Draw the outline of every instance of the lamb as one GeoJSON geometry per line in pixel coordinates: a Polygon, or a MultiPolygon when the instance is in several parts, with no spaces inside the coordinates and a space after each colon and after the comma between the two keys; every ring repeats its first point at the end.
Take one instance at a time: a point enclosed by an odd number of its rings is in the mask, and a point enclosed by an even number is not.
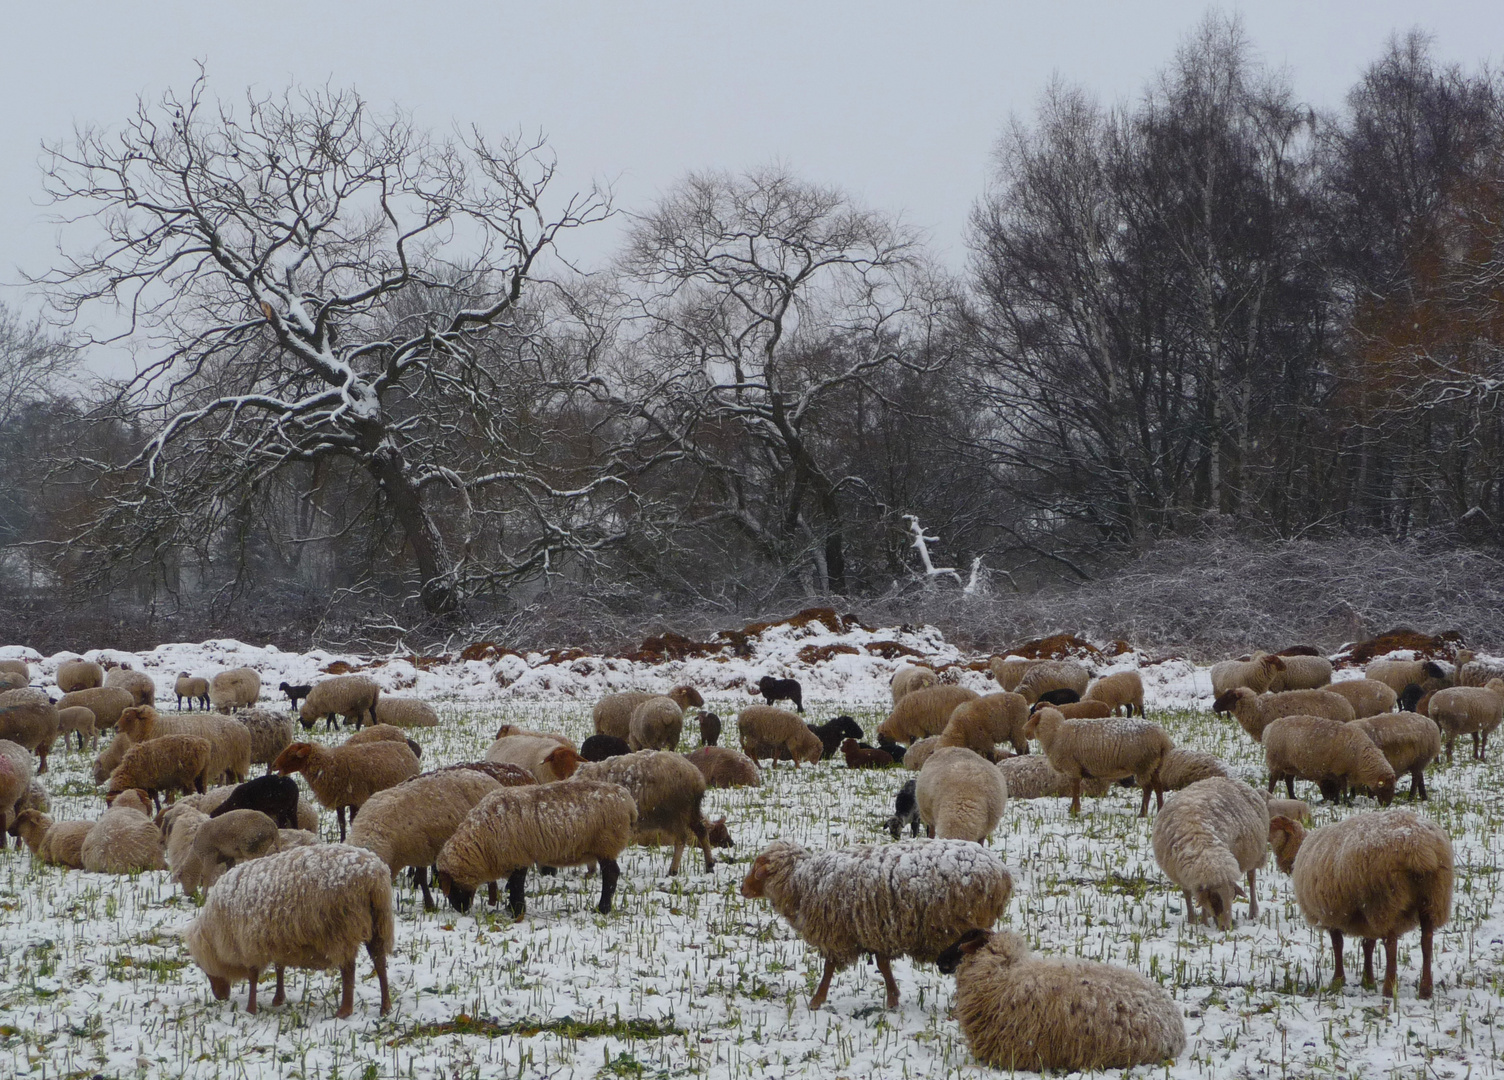
{"type": "MultiPolygon", "coordinates": [[[[631,715],[637,706],[655,694],[632,691],[608,695],[595,705],[592,714],[595,732],[628,739],[631,715]]],[[[666,696],[674,700],[682,710],[692,707],[701,707],[704,703],[703,698],[693,687],[682,685],[672,689],[666,696]]]]}
{"type": "Polygon", "coordinates": [[[934,671],[927,666],[906,664],[897,668],[890,681],[890,688],[894,706],[910,692],[935,685],[938,677],[934,671]]]}
{"type": "Polygon", "coordinates": [[[102,785],[107,781],[108,777],[123,759],[126,753],[135,742],[123,733],[117,732],[110,743],[96,757],[93,763],[93,780],[96,785],[102,785]]]}
{"type": "Polygon", "coordinates": [[[272,765],[272,771],[284,775],[302,772],[320,805],[336,811],[341,844],[346,838],[345,809],[350,808],[352,822],[358,809],[376,792],[393,786],[418,774],[420,770],[418,760],[405,743],[381,742],[327,748],[305,742],[294,743],[285,749],[272,765]]]}
{"type": "Polygon", "coordinates": [[[1330,932],[1335,960],[1334,987],[1344,984],[1343,935],[1352,934],[1363,937],[1364,963],[1363,986],[1373,987],[1373,947],[1380,938],[1385,942],[1386,967],[1382,996],[1397,996],[1398,937],[1419,927],[1421,934],[1422,972],[1417,996],[1424,1001],[1432,997],[1432,938],[1435,929],[1446,924],[1451,914],[1455,856],[1447,833],[1437,824],[1405,809],[1358,813],[1342,821],[1306,833],[1301,824],[1282,817],[1271,821],[1271,840],[1279,868],[1291,876],[1296,898],[1308,923],[1330,932]]]}
{"type": "Polygon", "coordinates": [[[1312,716],[1289,716],[1273,721],[1265,731],[1263,741],[1269,774],[1268,790],[1272,792],[1278,780],[1284,779],[1288,797],[1294,798],[1294,780],[1298,778],[1317,783],[1325,800],[1337,801],[1351,784],[1367,787],[1374,792],[1381,805],[1388,805],[1395,792],[1395,772],[1379,749],[1360,728],[1327,718],[1312,716]]]}
{"type": "Polygon", "coordinates": [[[45,813],[34,809],[28,809],[20,812],[9,830],[26,844],[34,856],[46,863],[72,869],[83,869],[82,845],[97,822],[89,821],[68,821],[56,822],[45,813]]]}
{"type": "Polygon", "coordinates": [[[252,707],[237,715],[236,720],[246,728],[250,738],[249,763],[269,766],[284,749],[296,739],[297,724],[293,717],[270,708],[252,707]]]}
{"type": "MultiPolygon", "coordinates": [[[[7,739],[0,739],[0,833],[8,833],[18,810],[18,806],[26,796],[33,778],[33,768],[31,754],[27,748],[7,739]]],[[[0,839],[0,848],[5,842],[0,839]]]]}
{"type": "Polygon", "coordinates": [[[629,721],[627,742],[632,750],[677,750],[683,728],[683,708],[670,697],[657,696],[648,699],[637,706],[633,711],[629,721]]]}
{"type": "Polygon", "coordinates": [[[1035,659],[1025,659],[1013,657],[1007,659],[997,656],[991,656],[988,664],[990,672],[1004,691],[1015,691],[1023,677],[1030,668],[1046,661],[1035,659]]]}
{"type": "Polygon", "coordinates": [[[218,817],[205,818],[194,833],[188,858],[181,867],[175,868],[173,876],[190,896],[195,894],[200,886],[211,888],[226,871],[241,863],[268,855],[275,850],[279,837],[278,827],[267,815],[251,809],[238,809],[218,817]]]}
{"type": "Polygon", "coordinates": [[[200,714],[165,716],[150,706],[135,706],[122,711],[117,724],[118,730],[139,745],[167,735],[192,735],[209,740],[212,749],[208,776],[211,781],[225,779],[238,783],[249,775],[251,760],[251,738],[249,730],[237,720],[218,715],[200,714]]]}
{"type": "Polygon", "coordinates": [[[1397,696],[1395,690],[1386,684],[1377,680],[1362,678],[1331,683],[1325,689],[1346,699],[1353,708],[1357,719],[1392,711],[1396,708],[1397,696]]]}
{"type": "Polygon", "coordinates": [[[581,744],[579,752],[582,758],[587,761],[602,761],[608,758],[627,754],[632,752],[627,740],[605,735],[596,734],[590,736],[581,744]]]}
{"type": "Polygon", "coordinates": [[[843,715],[819,725],[810,725],[810,730],[820,739],[822,746],[822,760],[831,758],[847,739],[859,741],[865,736],[861,727],[851,716],[843,715]]]}
{"type": "MultiPolygon", "coordinates": [[[[674,847],[668,874],[677,876],[685,846],[694,842],[702,851],[706,873],[715,866],[708,834],[710,824],[704,820],[702,810],[706,781],[696,766],[681,755],[668,751],[643,750],[599,763],[587,763],[578,770],[576,779],[619,784],[631,792],[637,811],[632,841],[646,845],[669,844],[674,847]]],[[[724,817],[717,824],[724,825],[724,817]]]]}
{"type": "Polygon", "coordinates": [[[813,853],[790,841],[776,841],[763,849],[740,885],[743,898],[763,897],[824,960],[824,974],[808,1008],[815,1011],[825,1003],[834,974],[852,965],[864,952],[873,954],[887,989],[886,1007],[895,1009],[900,995],[890,967],[892,958],[906,956],[925,963],[937,959],[947,943],[966,931],[990,927],[1001,915],[1012,894],[1012,879],[1002,859],[976,844],[954,840],[913,840],[878,846],[858,846],[813,853]]]}
{"type": "Polygon", "coordinates": [[[906,749],[886,736],[880,734],[877,739],[878,747],[891,756],[896,764],[902,765],[905,759],[906,749]]]}
{"type": "Polygon", "coordinates": [[[321,680],[313,685],[299,711],[300,721],[305,730],[311,730],[321,718],[325,720],[327,729],[333,730],[336,724],[336,716],[342,716],[346,723],[353,723],[358,732],[363,723],[376,724],[376,711],[381,691],[373,679],[356,675],[342,675],[321,680]]]}
{"type": "Polygon", "coordinates": [[[796,679],[779,679],[765,675],[759,679],[757,686],[759,693],[765,698],[765,704],[771,707],[777,702],[783,700],[793,701],[799,714],[804,712],[802,701],[802,688],[796,679]]]}
{"type": "MultiPolygon", "coordinates": [[[[1029,799],[1051,797],[1070,797],[1073,793],[1073,778],[1062,773],[1053,766],[1046,755],[1030,755],[1007,758],[997,763],[996,767],[1004,777],[1010,798],[1029,799]]],[[[1095,778],[1082,778],[1082,794],[1094,797],[1104,797],[1111,788],[1111,781],[1095,778]]]]}
{"type": "Polygon", "coordinates": [[[269,774],[243,782],[234,787],[223,801],[205,813],[210,817],[216,817],[238,810],[255,810],[270,818],[279,829],[294,829],[299,827],[300,794],[296,782],[288,777],[269,774]]]}
{"type": "Polygon", "coordinates": [[[182,711],[184,698],[188,700],[190,709],[196,707],[206,712],[210,707],[209,690],[209,681],[205,678],[192,676],[188,671],[182,671],[177,674],[174,686],[177,707],[178,711],[182,711]]]}
{"type": "Polygon", "coordinates": [[[1268,690],[1276,675],[1283,670],[1285,662],[1284,658],[1257,651],[1249,661],[1231,660],[1212,665],[1210,672],[1214,700],[1222,697],[1230,691],[1239,687],[1246,687],[1256,694],[1261,694],[1268,690]]]}
{"type": "Polygon", "coordinates": [[[1171,796],[1155,820],[1152,837],[1156,863],[1184,895],[1188,920],[1196,922],[1213,921],[1224,930],[1231,929],[1233,895],[1241,895],[1239,880],[1247,876],[1250,919],[1257,919],[1256,872],[1266,861],[1269,844],[1269,809],[1262,795],[1242,781],[1226,777],[1213,777],[1195,782],[1171,796]]]}
{"type": "Polygon", "coordinates": [[[921,819],[929,836],[944,839],[959,839],[985,843],[1001,818],[1007,803],[1007,786],[1002,774],[984,758],[962,747],[940,747],[928,759],[918,776],[915,792],[921,819]]]}
{"type": "Polygon", "coordinates": [[[973,691],[959,686],[938,685],[907,693],[894,707],[890,715],[879,727],[878,734],[903,743],[911,743],[929,736],[938,736],[943,732],[954,709],[964,702],[973,700],[980,696],[973,691]]]}
{"type": "Polygon", "coordinates": [[[996,761],[996,744],[1006,741],[1010,743],[1017,754],[1029,753],[1029,743],[1023,732],[1028,720],[1029,708],[1024,698],[1016,693],[998,692],[965,701],[954,708],[944,729],[940,734],[940,746],[964,747],[991,761],[996,761]]]}
{"type": "Polygon", "coordinates": [[[277,972],[274,1006],[284,1003],[284,968],[341,969],[342,995],[336,1018],[348,1018],[353,1012],[356,954],[363,943],[373,963],[380,988],[380,1011],[383,1016],[392,1008],[385,961],[394,944],[391,874],[376,854],[342,844],[303,846],[236,866],[210,891],[205,906],[183,934],[190,954],[208,977],[216,1000],[228,1000],[233,982],[246,978],[250,985],[246,1012],[257,1013],[256,988],[262,969],[271,965],[277,972]]]}
{"type": "Polygon", "coordinates": [[[1140,717],[1144,716],[1144,691],[1142,679],[1138,671],[1123,671],[1099,677],[1088,686],[1082,699],[1086,701],[1099,701],[1109,705],[1110,715],[1115,715],[1119,708],[1124,709],[1126,716],[1131,717],[1137,712],[1140,717]]]}
{"type": "Polygon", "coordinates": [[[786,710],[766,705],[751,705],[740,711],[737,721],[743,752],[755,760],[770,758],[774,763],[783,752],[793,759],[795,769],[803,762],[818,762],[824,750],[820,740],[795,714],[786,710]]]}
{"type": "Polygon", "coordinates": [[[377,702],[375,719],[377,723],[405,727],[438,727],[440,722],[438,715],[431,705],[419,699],[390,696],[381,696],[377,702]]]}
{"type": "Polygon", "coordinates": [[[1268,688],[1270,692],[1277,692],[1323,688],[1332,682],[1333,667],[1329,659],[1319,655],[1282,655],[1283,669],[1276,672],[1268,688]]]}
{"type": "Polygon", "coordinates": [[[503,786],[485,773],[469,769],[455,769],[423,774],[371,796],[350,829],[349,844],[376,852],[394,875],[407,866],[416,869],[416,883],[421,890],[425,910],[436,910],[427,870],[461,822],[484,797],[503,786]]]}
{"type": "Polygon", "coordinates": [[[64,661],[58,668],[56,679],[59,689],[65,694],[104,686],[105,673],[104,668],[98,663],[81,659],[64,661]]]}
{"type": "Polygon", "coordinates": [[[260,675],[254,668],[242,667],[216,673],[210,681],[210,702],[212,710],[221,713],[230,713],[238,709],[255,705],[259,700],[261,690],[260,675]]]}
{"type": "Polygon", "coordinates": [[[1161,791],[1180,791],[1199,781],[1214,777],[1227,777],[1231,775],[1227,765],[1210,753],[1175,747],[1166,754],[1161,764],[1158,775],[1161,791]]]}
{"type": "Polygon", "coordinates": [[[81,842],[80,851],[82,868],[91,872],[123,874],[164,868],[161,835],[149,816],[150,795],[140,790],[127,790],[117,796],[81,842]]]}
{"type": "Polygon", "coordinates": [[[68,744],[67,735],[77,733],[79,749],[83,750],[86,738],[90,741],[92,746],[97,748],[98,740],[95,717],[92,711],[81,706],[73,706],[58,710],[58,733],[63,737],[65,750],[68,744]]]}
{"type": "Polygon", "coordinates": [[[1456,739],[1459,734],[1472,734],[1474,760],[1483,761],[1486,755],[1488,736],[1499,726],[1504,714],[1504,680],[1494,678],[1484,687],[1452,687],[1439,690],[1431,698],[1427,713],[1437,724],[1445,736],[1448,762],[1452,761],[1456,739]]]}
{"type": "Polygon", "coordinates": [[[178,791],[202,793],[206,790],[213,748],[207,739],[190,735],[166,735],[149,741],[133,744],[107,780],[106,798],[134,789],[144,790],[155,807],[160,793],[166,792],[170,803],[178,791]]]}
{"type": "Polygon", "coordinates": [[[600,914],[609,914],[620,872],[616,857],[630,844],[638,814],[631,792],[618,784],[572,779],[564,783],[501,789],[486,796],[464,819],[439,853],[436,863],[440,888],[457,911],[469,911],[478,884],[507,877],[509,909],[519,919],[526,913],[525,888],[527,869],[534,864],[556,867],[598,862],[601,880],[600,914]]]}
{"type": "Polygon", "coordinates": [[[1437,690],[1449,685],[1448,671],[1434,660],[1405,660],[1379,659],[1370,662],[1364,670],[1365,677],[1385,683],[1399,694],[1404,692],[1407,686],[1414,684],[1419,685],[1423,691],[1437,690]]]}
{"type": "Polygon", "coordinates": [[[1032,705],[1046,692],[1062,689],[1070,690],[1079,696],[1086,691],[1090,677],[1085,668],[1073,661],[1044,661],[1030,667],[1024,674],[1015,691],[1032,705]]]}
{"type": "Polygon", "coordinates": [[[942,736],[932,736],[917,741],[910,745],[902,759],[904,769],[917,772],[921,770],[928,759],[941,745],[942,736]]]}
{"type": "Polygon", "coordinates": [[[97,728],[101,730],[115,725],[125,709],[135,706],[135,699],[129,692],[117,687],[101,686],[65,693],[55,704],[60,709],[78,706],[89,708],[95,715],[97,728]]]}
{"type": "Polygon", "coordinates": [[[1441,733],[1437,724],[1427,717],[1411,712],[1397,713],[1385,713],[1356,720],[1350,725],[1364,732],[1382,752],[1397,776],[1407,773],[1411,776],[1410,798],[1426,800],[1424,769],[1438,757],[1441,751],[1441,733]]]}
{"type": "Polygon", "coordinates": [[[571,746],[563,745],[548,736],[514,735],[499,739],[486,751],[485,759],[493,762],[514,764],[528,769],[541,785],[569,779],[585,759],[571,746]]]}
{"type": "Polygon", "coordinates": [[[699,747],[685,757],[700,770],[708,788],[755,787],[762,785],[761,773],[755,761],[741,752],[716,746],[699,747]]]}
{"type": "Polygon", "coordinates": [[[154,706],[156,690],[154,681],[146,674],[122,666],[111,669],[106,675],[104,682],[105,687],[116,687],[130,693],[133,699],[132,705],[154,706]]]}
{"type": "Polygon", "coordinates": [[[841,750],[847,766],[852,769],[881,768],[891,767],[894,763],[892,757],[884,751],[859,743],[856,739],[846,738],[841,745],[841,750]]]}
{"type": "Polygon", "coordinates": [[[24,747],[30,753],[35,753],[39,762],[37,773],[47,773],[47,759],[56,740],[59,728],[59,711],[53,704],[45,702],[31,702],[0,706],[0,738],[24,747]]]}
{"type": "Polygon", "coordinates": [[[279,684],[278,689],[289,701],[290,710],[294,713],[298,712],[298,702],[307,697],[312,688],[312,684],[304,684],[292,685],[284,681],[279,684]]]}
{"type": "Polygon", "coordinates": [[[716,713],[702,712],[698,718],[698,723],[702,747],[716,747],[722,730],[722,721],[716,713]]]}
{"type": "Polygon", "coordinates": [[[402,729],[393,725],[376,723],[356,731],[345,739],[342,745],[358,745],[384,741],[403,743],[412,751],[415,757],[422,758],[422,747],[415,741],[407,736],[402,729]]]}
{"type": "Polygon", "coordinates": [[[955,1014],[974,1056],[987,1065],[1000,1069],[1082,1071],[1161,1064],[1181,1054],[1186,1044],[1185,1024],[1174,1001],[1160,985],[1127,968],[1067,957],[1040,957],[1029,950],[1020,934],[973,929],[936,958],[941,973],[955,973],[957,982],[955,1014]]]}
{"type": "Polygon", "coordinates": [[[1230,712],[1249,736],[1256,742],[1260,742],[1269,724],[1280,717],[1295,715],[1323,716],[1344,723],[1355,719],[1354,708],[1344,697],[1327,690],[1307,690],[1287,691],[1276,694],[1258,694],[1245,687],[1238,687],[1219,697],[1213,705],[1214,712],[1230,712]]]}
{"type": "Polygon", "coordinates": [[[917,777],[909,780],[900,788],[895,797],[895,807],[893,816],[888,819],[885,825],[895,841],[900,840],[902,829],[906,823],[910,828],[912,837],[917,837],[921,824],[916,794],[917,777]]]}
{"type": "Polygon", "coordinates": [[[1082,782],[1088,777],[1109,780],[1131,775],[1144,793],[1139,817],[1146,817],[1151,791],[1155,796],[1157,806],[1162,806],[1163,798],[1157,771],[1173,744],[1163,730],[1156,725],[1139,720],[1066,720],[1054,708],[1046,708],[1032,715],[1025,730],[1029,738],[1037,737],[1052,766],[1073,779],[1071,815],[1079,815],[1082,782]]]}

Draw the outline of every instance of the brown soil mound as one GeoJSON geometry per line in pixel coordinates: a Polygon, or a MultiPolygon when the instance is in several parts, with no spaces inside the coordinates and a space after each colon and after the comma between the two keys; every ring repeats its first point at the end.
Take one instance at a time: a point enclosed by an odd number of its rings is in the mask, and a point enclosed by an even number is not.
{"type": "Polygon", "coordinates": [[[822,646],[806,646],[801,648],[797,655],[799,661],[810,666],[828,661],[836,655],[858,655],[861,650],[854,646],[842,644],[833,644],[822,646]]]}
{"type": "Polygon", "coordinates": [[[919,650],[895,641],[875,641],[865,645],[866,652],[891,660],[903,657],[917,657],[923,659],[926,655],[919,650]]]}
{"type": "Polygon", "coordinates": [[[1058,660],[1078,658],[1084,656],[1099,657],[1103,654],[1096,646],[1071,634],[1057,634],[1012,647],[1001,652],[1001,656],[1016,656],[1028,659],[1053,659],[1058,660]]]}
{"type": "Polygon", "coordinates": [[[1412,649],[1417,659],[1452,659],[1465,642],[1459,631],[1447,631],[1437,635],[1429,635],[1407,628],[1398,628],[1371,639],[1347,646],[1337,656],[1333,663],[1338,667],[1364,666],[1372,660],[1398,649],[1412,649]]]}

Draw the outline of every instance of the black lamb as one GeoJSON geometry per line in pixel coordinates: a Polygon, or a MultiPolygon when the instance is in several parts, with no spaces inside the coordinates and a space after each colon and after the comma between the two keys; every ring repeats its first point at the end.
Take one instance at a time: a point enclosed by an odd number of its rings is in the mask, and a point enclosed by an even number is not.
{"type": "Polygon", "coordinates": [[[804,711],[802,700],[802,688],[796,679],[777,679],[770,676],[763,676],[758,683],[758,689],[770,707],[780,700],[788,700],[793,702],[800,713],[804,711]]]}

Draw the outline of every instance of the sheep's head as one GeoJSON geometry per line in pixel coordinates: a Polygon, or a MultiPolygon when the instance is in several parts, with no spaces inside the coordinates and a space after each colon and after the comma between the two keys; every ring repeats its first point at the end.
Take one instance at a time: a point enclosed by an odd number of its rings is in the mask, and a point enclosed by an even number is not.
{"type": "Polygon", "coordinates": [[[138,787],[115,789],[113,788],[105,794],[106,805],[112,808],[125,808],[135,810],[150,817],[153,809],[153,795],[148,791],[138,787]]]}
{"type": "Polygon", "coordinates": [[[297,742],[291,744],[282,751],[272,765],[272,771],[284,776],[303,771],[311,760],[314,750],[313,744],[306,742],[297,742]]]}
{"type": "Polygon", "coordinates": [[[770,861],[766,855],[759,855],[744,878],[739,890],[743,897],[750,899],[763,897],[765,893],[765,884],[770,868],[770,861]]]}
{"type": "Polygon", "coordinates": [[[1275,655],[1268,655],[1261,659],[1261,663],[1267,672],[1271,673],[1286,670],[1286,666],[1283,659],[1279,656],[1275,655]]]}
{"type": "Polygon", "coordinates": [[[150,706],[131,706],[123,710],[116,724],[118,730],[136,741],[145,741],[158,718],[156,710],[150,706]]]}
{"type": "Polygon", "coordinates": [[[462,913],[467,913],[472,906],[476,890],[459,885],[447,871],[440,870],[437,874],[437,883],[441,891],[450,902],[454,909],[462,913]]]}
{"type": "Polygon", "coordinates": [[[1234,687],[1216,698],[1213,704],[1213,713],[1232,713],[1240,701],[1256,697],[1255,693],[1248,687],[1234,687]]]}
{"type": "Polygon", "coordinates": [[[1396,779],[1392,774],[1373,789],[1375,797],[1381,806],[1387,807],[1392,803],[1396,788],[1396,779]]]}
{"type": "Polygon", "coordinates": [[[972,929],[963,934],[958,940],[942,951],[936,959],[937,968],[944,974],[953,974],[965,958],[988,945],[994,935],[990,931],[982,929],[972,929]]]}
{"type": "Polygon", "coordinates": [[[694,687],[686,685],[682,685],[672,689],[668,696],[678,704],[682,710],[691,707],[699,708],[704,706],[704,699],[694,687]]]}
{"type": "Polygon", "coordinates": [[[545,756],[544,760],[560,780],[565,780],[572,776],[584,760],[573,748],[562,745],[545,756]]]}
{"type": "Polygon", "coordinates": [[[1218,926],[1225,931],[1231,929],[1233,922],[1232,905],[1234,897],[1245,895],[1243,890],[1231,882],[1225,882],[1215,887],[1203,887],[1197,891],[1196,901],[1203,911],[1209,913],[1218,926]]]}
{"type": "Polygon", "coordinates": [[[854,752],[864,749],[856,739],[847,737],[841,742],[840,747],[842,753],[848,756],[854,752]]]}
{"type": "Polygon", "coordinates": [[[860,740],[865,733],[855,719],[847,715],[842,715],[829,722],[835,734],[851,739],[860,740]]]}
{"type": "Polygon", "coordinates": [[[720,848],[730,848],[734,846],[726,824],[726,820],[724,816],[707,823],[707,840],[711,847],[720,848]]]}
{"type": "Polygon", "coordinates": [[[1306,834],[1303,825],[1285,816],[1276,816],[1271,819],[1269,837],[1278,868],[1287,875],[1291,873],[1295,860],[1306,834]]]}

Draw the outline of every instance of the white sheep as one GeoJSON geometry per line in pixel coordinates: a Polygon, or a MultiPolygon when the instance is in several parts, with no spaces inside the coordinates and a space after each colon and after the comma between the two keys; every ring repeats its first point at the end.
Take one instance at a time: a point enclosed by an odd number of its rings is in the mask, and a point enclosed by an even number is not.
{"type": "Polygon", "coordinates": [[[1132,776],[1144,793],[1139,817],[1146,817],[1151,793],[1155,796],[1157,805],[1164,803],[1158,773],[1162,761],[1173,745],[1163,730],[1156,725],[1139,720],[1065,720],[1057,709],[1045,708],[1033,713],[1026,728],[1027,737],[1037,737],[1052,766],[1073,779],[1071,815],[1079,815],[1081,787],[1085,778],[1114,779],[1132,776]]]}
{"type": "Polygon", "coordinates": [[[1156,818],[1152,838],[1156,861],[1165,874],[1183,891],[1188,919],[1199,922],[1208,917],[1223,929],[1231,928],[1233,896],[1242,892],[1238,882],[1247,875],[1250,918],[1257,918],[1256,873],[1266,860],[1269,843],[1269,809],[1262,795],[1242,781],[1224,777],[1213,777],[1196,782],[1172,795],[1156,818]]]}
{"type": "Polygon", "coordinates": [[[930,756],[919,773],[915,794],[921,819],[930,837],[967,840],[985,843],[1005,811],[1008,793],[1003,774],[985,759],[972,751],[961,747],[941,747],[930,756]]]}

